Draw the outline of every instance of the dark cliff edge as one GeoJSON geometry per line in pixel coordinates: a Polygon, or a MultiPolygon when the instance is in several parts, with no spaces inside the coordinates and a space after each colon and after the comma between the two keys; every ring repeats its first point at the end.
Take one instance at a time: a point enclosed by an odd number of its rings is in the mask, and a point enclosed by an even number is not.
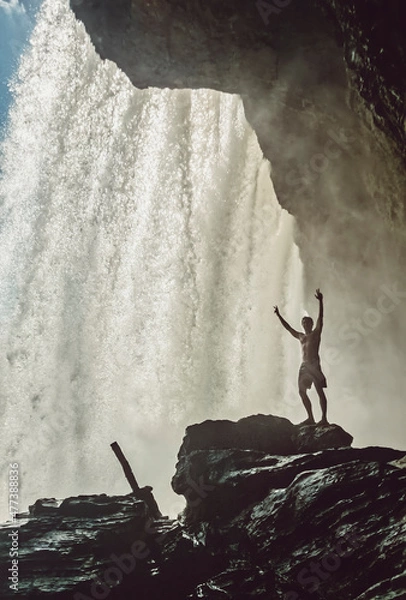
{"type": "Polygon", "coordinates": [[[403,557],[406,528],[406,452],[381,447],[351,448],[352,437],[335,424],[327,427],[295,425],[280,417],[257,415],[237,421],[209,421],[187,428],[172,483],[174,491],[185,496],[187,503],[184,513],[177,519],[152,519],[145,504],[131,496],[86,496],[66,499],[61,503],[54,500],[39,500],[18,520],[19,570],[19,591],[10,590],[5,571],[10,567],[9,549],[18,524],[9,524],[0,528],[0,548],[2,571],[0,594],[2,598],[103,599],[192,599],[253,598],[294,600],[305,599],[379,600],[406,597],[406,580],[403,557]]]}

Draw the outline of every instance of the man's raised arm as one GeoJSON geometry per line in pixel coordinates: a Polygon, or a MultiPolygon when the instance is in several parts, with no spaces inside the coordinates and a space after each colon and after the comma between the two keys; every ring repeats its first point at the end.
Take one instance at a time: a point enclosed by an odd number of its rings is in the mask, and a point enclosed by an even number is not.
{"type": "Polygon", "coordinates": [[[274,309],[275,314],[277,315],[281,323],[284,327],[285,329],[291,333],[291,335],[298,339],[299,339],[301,334],[297,331],[292,328],[287,322],[280,314],[278,307],[279,306],[275,306],[274,309]]]}
{"type": "Polygon", "coordinates": [[[324,312],[323,303],[323,295],[320,290],[319,287],[316,291],[315,297],[319,302],[319,313],[316,325],[316,329],[320,331],[321,332],[323,325],[323,316],[324,312]]]}

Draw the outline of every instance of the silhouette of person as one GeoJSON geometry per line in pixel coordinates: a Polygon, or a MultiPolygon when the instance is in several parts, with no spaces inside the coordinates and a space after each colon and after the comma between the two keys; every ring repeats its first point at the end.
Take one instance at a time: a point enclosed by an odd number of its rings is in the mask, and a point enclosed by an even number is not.
{"type": "Polygon", "coordinates": [[[317,288],[315,296],[319,302],[319,314],[316,326],[313,330],[313,318],[306,316],[301,321],[304,331],[304,333],[297,331],[291,327],[281,315],[277,306],[274,307],[274,311],[282,324],[291,334],[300,341],[302,350],[302,363],[300,367],[298,379],[299,393],[308,415],[308,419],[302,424],[315,424],[311,403],[306,391],[314,384],[319,397],[322,414],[320,425],[328,425],[327,416],[327,400],[323,389],[327,387],[327,381],[321,369],[319,353],[319,350],[323,325],[323,294],[317,288]]]}

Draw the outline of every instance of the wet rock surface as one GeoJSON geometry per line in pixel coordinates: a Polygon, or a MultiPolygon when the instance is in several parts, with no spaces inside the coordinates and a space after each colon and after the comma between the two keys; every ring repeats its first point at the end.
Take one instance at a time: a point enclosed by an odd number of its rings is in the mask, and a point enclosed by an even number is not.
{"type": "Polygon", "coordinates": [[[367,0],[321,0],[319,4],[335,22],[339,33],[339,38],[343,46],[344,54],[355,87],[359,91],[374,118],[377,125],[393,138],[402,153],[404,153],[406,127],[404,74],[406,67],[406,37],[400,24],[406,22],[406,4],[398,0],[387,3],[377,1],[371,2],[367,0]]]}
{"type": "MultiPolygon", "coordinates": [[[[406,529],[406,489],[405,452],[380,447],[350,448],[351,437],[339,428],[330,427],[341,435],[342,445],[334,437],[330,449],[322,428],[296,425],[277,417],[257,415],[233,423],[229,421],[207,421],[187,429],[172,484],[175,491],[185,496],[188,506],[180,519],[151,519],[144,503],[131,496],[85,496],[62,501],[40,500],[19,521],[19,588],[17,593],[9,589],[3,571],[0,591],[2,598],[113,598],[178,599],[257,598],[295,600],[311,598],[357,600],[406,597],[403,554],[406,529]],[[301,445],[312,442],[314,448],[304,452],[301,445]]],[[[15,529],[16,523],[0,528],[0,552],[3,569],[8,564],[9,533],[15,529]]]]}
{"type": "Polygon", "coordinates": [[[351,445],[353,438],[338,425],[330,424],[325,426],[300,424],[294,425],[286,418],[260,414],[243,418],[236,422],[226,420],[208,421],[188,427],[179,454],[179,458],[195,450],[213,448],[229,449],[233,448],[264,451],[270,454],[284,455],[295,454],[351,445]]]}

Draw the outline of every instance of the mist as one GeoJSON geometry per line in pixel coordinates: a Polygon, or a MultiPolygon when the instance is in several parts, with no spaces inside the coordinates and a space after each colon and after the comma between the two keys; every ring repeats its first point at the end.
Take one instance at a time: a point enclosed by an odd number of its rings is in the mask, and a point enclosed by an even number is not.
{"type": "MultiPolygon", "coordinates": [[[[295,221],[278,203],[256,135],[246,121],[240,97],[207,90],[136,90],[112,62],[99,60],[81,24],[76,22],[66,2],[52,0],[45,4],[14,87],[15,102],[10,114],[9,132],[2,148],[2,208],[0,286],[2,408],[3,474],[11,461],[20,463],[22,508],[40,497],[106,492],[111,494],[129,491],[109,444],[116,439],[128,457],[141,485],[152,484],[163,511],[174,514],[182,507],[169,485],[186,425],[209,418],[236,418],[256,412],[283,412],[282,391],[297,357],[272,313],[275,299],[288,311],[298,315],[303,309],[303,267],[294,238],[295,221]]],[[[303,410],[296,404],[297,419],[303,410]]]]}
{"type": "MultiPolygon", "coordinates": [[[[248,116],[258,132],[265,132],[260,140],[263,149],[275,137],[277,160],[271,172],[283,193],[284,203],[297,218],[295,237],[304,266],[306,313],[317,318],[317,302],[314,297],[315,288],[321,287],[325,300],[325,322],[320,357],[328,380],[329,420],[343,426],[354,435],[354,445],[380,445],[405,448],[404,424],[405,420],[404,393],[406,382],[404,359],[406,348],[406,304],[404,211],[399,182],[403,169],[400,159],[394,155],[384,135],[364,122],[361,107],[355,113],[356,99],[349,97],[344,66],[339,52],[328,63],[329,77],[325,76],[326,57],[293,58],[280,65],[279,77],[271,93],[249,109],[248,116]],[[299,91],[303,94],[299,111],[297,105],[299,91]]],[[[297,401],[295,373],[291,373],[286,403],[293,407],[297,401]]],[[[294,327],[300,328],[301,315],[289,313],[284,315],[294,327]]],[[[312,402],[317,405],[317,394],[311,391],[312,402]]],[[[312,53],[320,52],[316,45],[312,53]]]]}

